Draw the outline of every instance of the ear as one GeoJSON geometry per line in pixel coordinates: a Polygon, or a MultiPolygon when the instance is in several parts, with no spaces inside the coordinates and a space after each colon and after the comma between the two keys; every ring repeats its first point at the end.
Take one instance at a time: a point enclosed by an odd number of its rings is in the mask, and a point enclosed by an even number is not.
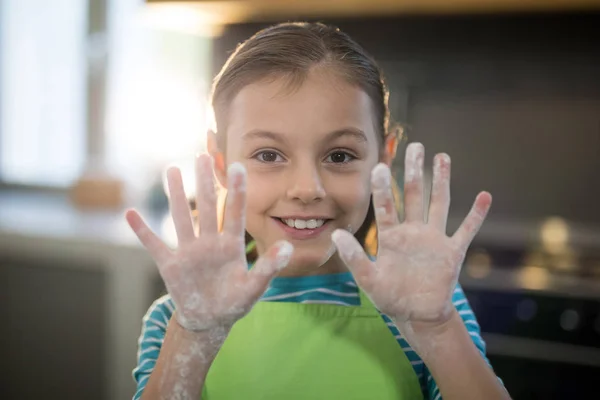
{"type": "Polygon", "coordinates": [[[227,185],[227,176],[225,164],[225,158],[223,152],[219,149],[216,135],[217,135],[214,131],[210,130],[207,133],[207,149],[209,153],[212,157],[214,161],[215,176],[216,176],[221,186],[226,187],[227,185]]]}
{"type": "Polygon", "coordinates": [[[398,139],[396,135],[390,133],[385,136],[384,141],[384,146],[381,153],[380,158],[380,162],[385,163],[390,168],[395,157],[398,144],[398,139]]]}

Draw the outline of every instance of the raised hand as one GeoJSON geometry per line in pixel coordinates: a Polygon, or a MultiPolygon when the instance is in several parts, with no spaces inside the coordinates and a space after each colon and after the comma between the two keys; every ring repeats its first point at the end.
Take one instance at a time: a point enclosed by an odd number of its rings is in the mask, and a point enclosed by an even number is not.
{"type": "Polygon", "coordinates": [[[265,291],[271,279],[289,262],[293,249],[291,243],[283,241],[274,244],[256,263],[252,269],[248,270],[244,244],[245,222],[246,171],[241,164],[235,163],[230,166],[228,172],[228,191],[223,230],[219,232],[217,218],[217,199],[213,179],[212,161],[209,155],[200,155],[196,161],[197,197],[196,201],[199,221],[198,233],[195,232],[187,199],[184,192],[181,174],[177,168],[171,168],[167,173],[171,212],[178,240],[178,249],[172,250],[152,232],[136,211],[130,209],[126,215],[127,221],[156,263],[160,274],[176,306],[175,315],[179,324],[187,330],[200,331],[216,328],[229,327],[246,314],[265,291]]]}
{"type": "Polygon", "coordinates": [[[378,252],[376,261],[371,261],[353,236],[342,230],[334,231],[333,238],[341,257],[352,272],[358,284],[380,310],[394,320],[403,333],[412,330],[413,325],[439,326],[450,319],[453,309],[452,296],[467,249],[483,222],[491,205],[491,195],[484,191],[478,195],[470,212],[454,235],[446,236],[446,228],[450,198],[450,158],[445,154],[438,154],[434,159],[434,170],[432,192],[428,218],[424,217],[423,170],[424,148],[420,143],[412,143],[407,148],[405,166],[405,221],[399,224],[391,189],[391,175],[388,167],[382,164],[377,165],[372,171],[372,193],[378,231],[378,252]]]}

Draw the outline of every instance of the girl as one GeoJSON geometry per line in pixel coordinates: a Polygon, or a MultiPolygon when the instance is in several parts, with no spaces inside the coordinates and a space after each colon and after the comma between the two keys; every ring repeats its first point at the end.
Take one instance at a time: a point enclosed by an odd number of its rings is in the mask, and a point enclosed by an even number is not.
{"type": "Polygon", "coordinates": [[[390,131],[386,88],[379,68],[360,46],[339,30],[320,24],[281,24],[261,31],[237,48],[215,80],[212,99],[217,130],[208,137],[209,154],[197,157],[197,194],[198,230],[194,227],[178,169],[167,171],[172,215],[179,244],[176,250],[169,249],[147,226],[136,211],[127,211],[127,221],[155,261],[169,294],[154,303],[145,318],[135,376],[139,388],[133,399],[421,399],[504,399],[509,397],[487,362],[478,325],[457,281],[466,250],[482,223],[492,202],[486,191],[479,194],[470,213],[453,237],[445,234],[449,203],[450,158],[444,154],[435,155],[431,205],[424,219],[423,178],[424,148],[415,142],[407,147],[405,163],[404,221],[399,223],[391,188],[392,180],[389,168],[396,150],[397,136],[390,131]],[[218,223],[214,175],[227,192],[223,224],[218,223]],[[377,235],[376,258],[367,254],[367,232],[375,222],[377,235]],[[252,239],[259,258],[247,259],[244,239],[252,239]]]}

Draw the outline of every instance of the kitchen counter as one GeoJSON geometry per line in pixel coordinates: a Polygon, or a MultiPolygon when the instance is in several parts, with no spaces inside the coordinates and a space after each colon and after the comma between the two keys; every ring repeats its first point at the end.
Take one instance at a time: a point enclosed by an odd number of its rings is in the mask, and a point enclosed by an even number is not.
{"type": "MultiPolygon", "coordinates": [[[[130,398],[136,390],[131,374],[136,362],[136,345],[141,329],[141,321],[150,304],[150,300],[155,296],[158,273],[151,260],[127,225],[122,211],[84,211],[76,209],[63,195],[22,193],[5,191],[0,193],[0,268],[12,268],[10,273],[14,274],[15,266],[26,266],[33,265],[37,268],[53,268],[57,276],[66,276],[64,271],[77,270],[72,272],[99,272],[103,278],[97,284],[104,288],[105,293],[101,296],[106,319],[99,324],[104,330],[102,335],[104,350],[101,357],[103,365],[96,367],[106,373],[102,387],[105,399],[121,399],[130,398]]],[[[160,225],[165,218],[144,212],[150,225],[160,233],[160,225]]],[[[19,304],[28,301],[16,293],[14,299],[8,299],[11,304],[19,304]]],[[[97,368],[91,365],[82,365],[81,368],[97,368]]],[[[45,338],[51,343],[53,338],[45,338]]]]}

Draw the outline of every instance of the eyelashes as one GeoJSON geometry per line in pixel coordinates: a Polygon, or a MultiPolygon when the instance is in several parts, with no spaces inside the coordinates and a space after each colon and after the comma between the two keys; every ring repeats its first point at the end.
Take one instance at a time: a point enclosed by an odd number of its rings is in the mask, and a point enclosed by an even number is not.
{"type": "Polygon", "coordinates": [[[259,152],[258,152],[253,155],[253,158],[256,159],[261,162],[266,163],[273,163],[280,162],[284,161],[283,157],[277,152],[273,150],[263,150],[259,152]]]}
{"type": "Polygon", "coordinates": [[[358,157],[356,157],[352,154],[346,151],[338,150],[332,152],[328,155],[326,159],[332,161],[328,161],[328,162],[336,164],[345,164],[353,161],[358,157]]]}
{"type": "MultiPolygon", "coordinates": [[[[327,156],[324,158],[324,162],[330,164],[340,164],[342,165],[350,163],[358,159],[358,156],[348,150],[340,149],[336,149],[329,152],[327,156]]],[[[251,158],[265,164],[274,164],[281,163],[286,161],[285,157],[279,152],[273,149],[265,149],[254,153],[251,158]]]]}

